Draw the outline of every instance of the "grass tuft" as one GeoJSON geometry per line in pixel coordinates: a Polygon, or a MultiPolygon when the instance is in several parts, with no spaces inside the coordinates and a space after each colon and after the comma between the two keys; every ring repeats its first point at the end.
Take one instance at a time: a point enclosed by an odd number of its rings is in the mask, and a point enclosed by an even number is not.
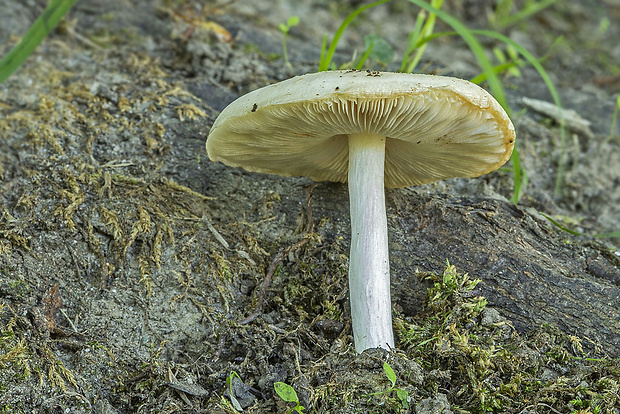
{"type": "Polygon", "coordinates": [[[37,20],[36,20],[22,39],[0,62],[0,83],[4,82],[12,73],[20,67],[23,63],[34,51],[41,42],[56,26],[77,0],[52,0],[37,20]]]}
{"type": "MultiPolygon", "coordinates": [[[[557,107],[562,111],[562,104],[556,88],[541,63],[541,59],[537,59],[521,45],[504,35],[493,30],[471,30],[453,16],[441,10],[443,0],[433,0],[429,3],[422,0],[407,0],[420,8],[415,25],[408,37],[406,50],[400,68],[401,72],[413,72],[423,55],[426,46],[429,41],[444,36],[458,35],[465,41],[482,70],[482,74],[472,79],[475,84],[486,81],[493,95],[510,116],[511,109],[506,100],[502,83],[499,78],[499,74],[508,71],[514,74],[519,74],[517,66],[524,64],[519,59],[519,55],[537,71],[547,87],[557,107]],[[501,52],[499,65],[493,66],[487,57],[485,50],[477,38],[478,36],[489,37],[505,44],[511,60],[507,60],[501,52]],[[455,31],[434,33],[436,17],[451,27],[455,31]]],[[[334,67],[332,59],[341,36],[352,21],[365,11],[385,3],[391,0],[380,0],[358,8],[347,16],[337,30],[327,48],[327,36],[323,36],[319,71],[324,71],[334,67]]],[[[512,1],[505,1],[497,7],[495,25],[500,28],[512,25],[552,5],[557,0],[545,0],[531,3],[514,15],[501,13],[512,8],[512,1]]],[[[517,146],[516,145],[511,158],[511,164],[514,182],[511,201],[517,204],[527,186],[528,175],[521,165],[517,146]]],[[[559,197],[562,191],[566,157],[566,131],[562,116],[560,117],[561,149],[554,189],[554,196],[559,197]]],[[[359,70],[372,51],[374,44],[367,45],[363,55],[356,65],[359,70]]],[[[500,49],[496,49],[495,55],[497,56],[500,49]]]]}

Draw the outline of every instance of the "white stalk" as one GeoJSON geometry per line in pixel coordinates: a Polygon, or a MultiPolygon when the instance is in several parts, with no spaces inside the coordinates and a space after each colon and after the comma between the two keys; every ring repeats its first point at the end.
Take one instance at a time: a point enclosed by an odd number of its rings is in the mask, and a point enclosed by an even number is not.
{"type": "Polygon", "coordinates": [[[351,222],[351,244],[349,270],[349,286],[353,332],[356,351],[361,352],[366,349],[379,347],[389,349],[394,347],[391,312],[389,259],[388,252],[387,222],[385,204],[384,181],[385,137],[368,133],[349,134],[349,165],[348,176],[351,222]]]}

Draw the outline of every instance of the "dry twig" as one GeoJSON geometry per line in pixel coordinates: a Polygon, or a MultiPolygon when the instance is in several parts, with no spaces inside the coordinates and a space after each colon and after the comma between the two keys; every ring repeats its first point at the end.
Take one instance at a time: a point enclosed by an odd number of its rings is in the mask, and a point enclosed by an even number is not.
{"type": "Polygon", "coordinates": [[[300,248],[310,240],[313,230],[312,207],[311,203],[312,195],[312,191],[315,185],[311,185],[307,190],[306,205],[306,215],[308,222],[308,227],[306,233],[302,239],[289,247],[278,252],[271,263],[266,276],[262,284],[261,283],[259,298],[255,310],[250,315],[238,322],[239,325],[245,325],[255,320],[262,312],[262,305],[263,305],[266,293],[270,285],[271,280],[278,266],[284,257],[288,256],[288,254],[300,248]]]}

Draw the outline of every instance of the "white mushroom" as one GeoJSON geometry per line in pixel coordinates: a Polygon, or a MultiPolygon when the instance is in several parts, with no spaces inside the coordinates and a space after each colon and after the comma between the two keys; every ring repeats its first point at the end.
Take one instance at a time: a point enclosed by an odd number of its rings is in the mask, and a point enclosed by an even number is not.
{"type": "Polygon", "coordinates": [[[389,260],[384,187],[406,187],[454,177],[476,177],[497,169],[509,159],[515,139],[514,128],[506,113],[490,94],[472,83],[459,79],[427,75],[350,71],[334,71],[303,75],[259,89],[241,97],[224,109],[214,123],[206,144],[210,159],[251,171],[290,176],[306,176],[314,180],[348,182],[349,187],[351,222],[351,245],[349,271],[349,285],[352,323],[356,351],[377,347],[394,348],[391,313],[389,260]]]}

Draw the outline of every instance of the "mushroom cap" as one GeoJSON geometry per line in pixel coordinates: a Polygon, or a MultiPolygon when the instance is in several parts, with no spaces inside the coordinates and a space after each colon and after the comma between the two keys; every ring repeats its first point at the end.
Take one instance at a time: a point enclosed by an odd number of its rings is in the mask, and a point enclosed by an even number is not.
{"type": "Polygon", "coordinates": [[[504,110],[490,94],[478,86],[462,79],[429,75],[355,71],[351,70],[313,73],[299,76],[255,90],[237,99],[223,110],[213,124],[206,145],[209,159],[255,172],[271,173],[286,176],[305,176],[317,181],[348,181],[348,134],[365,132],[386,136],[385,181],[386,187],[402,187],[427,183],[452,177],[476,177],[497,169],[510,158],[515,138],[514,127],[504,110]]]}

